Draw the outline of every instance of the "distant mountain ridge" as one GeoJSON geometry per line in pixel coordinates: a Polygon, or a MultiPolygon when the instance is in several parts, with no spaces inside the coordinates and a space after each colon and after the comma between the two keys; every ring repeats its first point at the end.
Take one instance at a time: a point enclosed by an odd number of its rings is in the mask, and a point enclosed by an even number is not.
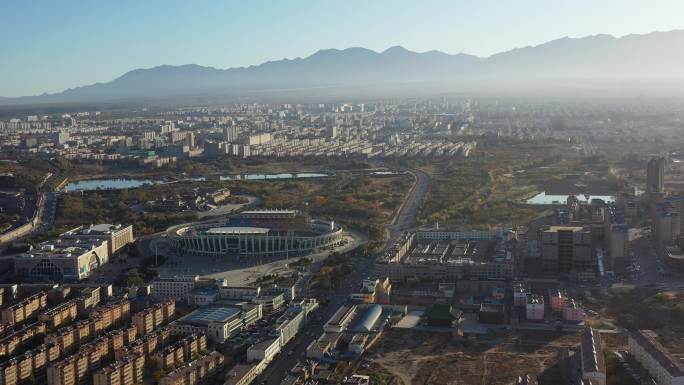
{"type": "Polygon", "coordinates": [[[60,93],[14,98],[0,98],[0,104],[71,103],[135,99],[168,98],[190,96],[205,97],[275,92],[293,90],[396,86],[408,90],[428,87],[440,91],[467,89],[513,88],[533,84],[539,85],[575,82],[607,82],[611,83],[684,81],[684,30],[617,37],[609,35],[595,35],[582,38],[562,38],[535,46],[514,49],[483,58],[466,54],[448,54],[438,51],[418,53],[396,46],[380,52],[358,47],[343,49],[323,49],[305,58],[283,59],[247,67],[220,69],[191,64],[177,66],[163,65],[146,69],[135,69],[111,81],[68,89],[60,93]]]}

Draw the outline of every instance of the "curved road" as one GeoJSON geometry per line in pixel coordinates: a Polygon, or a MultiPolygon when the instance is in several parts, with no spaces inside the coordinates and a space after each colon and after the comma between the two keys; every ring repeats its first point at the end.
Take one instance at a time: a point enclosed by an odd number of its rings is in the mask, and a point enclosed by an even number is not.
{"type": "Polygon", "coordinates": [[[409,172],[414,176],[415,180],[414,184],[409,191],[404,201],[395,215],[394,219],[391,224],[386,226],[390,234],[388,241],[385,245],[391,245],[394,239],[402,233],[415,227],[415,220],[417,213],[428,190],[430,177],[424,172],[420,170],[410,170],[409,172]]]}

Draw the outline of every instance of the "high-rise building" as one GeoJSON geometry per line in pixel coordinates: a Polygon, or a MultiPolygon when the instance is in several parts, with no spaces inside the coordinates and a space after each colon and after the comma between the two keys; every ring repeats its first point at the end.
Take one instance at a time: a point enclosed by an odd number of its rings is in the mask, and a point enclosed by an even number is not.
{"type": "Polygon", "coordinates": [[[594,267],[591,243],[592,238],[590,230],[583,227],[565,226],[550,226],[539,230],[539,244],[541,248],[542,268],[545,273],[554,273],[567,274],[571,273],[580,274],[588,273],[593,274],[594,267]]]}
{"type": "Polygon", "coordinates": [[[665,157],[654,157],[649,160],[647,167],[647,180],[646,189],[647,193],[651,194],[656,193],[664,193],[664,179],[665,157]]]}
{"type": "Polygon", "coordinates": [[[229,143],[234,142],[236,142],[238,138],[238,134],[237,127],[231,124],[224,127],[223,132],[224,136],[224,140],[229,143]]]}

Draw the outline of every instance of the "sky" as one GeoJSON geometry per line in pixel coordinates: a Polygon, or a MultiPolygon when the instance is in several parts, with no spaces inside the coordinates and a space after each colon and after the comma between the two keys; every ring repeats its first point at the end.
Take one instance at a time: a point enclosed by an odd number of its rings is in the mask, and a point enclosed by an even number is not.
{"type": "Polygon", "coordinates": [[[109,81],[131,70],[166,64],[196,64],[221,68],[255,65],[271,60],[309,56],[320,49],[333,48],[364,47],[379,51],[397,45],[416,51],[438,50],[449,53],[466,53],[482,56],[565,37],[580,37],[602,33],[620,36],[678,29],[684,29],[684,1],[678,0],[400,0],[264,0],[260,1],[178,0],[0,0],[0,96],[10,97],[58,92],[71,87],[109,81]]]}

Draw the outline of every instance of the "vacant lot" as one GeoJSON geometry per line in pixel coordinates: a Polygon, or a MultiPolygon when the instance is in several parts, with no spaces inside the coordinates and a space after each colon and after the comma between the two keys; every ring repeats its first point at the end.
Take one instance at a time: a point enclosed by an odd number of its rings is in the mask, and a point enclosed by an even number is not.
{"type": "Polygon", "coordinates": [[[382,338],[381,342],[367,353],[367,357],[371,364],[367,371],[377,377],[386,379],[400,385],[427,384],[474,384],[509,385],[517,375],[541,373],[558,363],[558,348],[576,346],[579,342],[577,334],[568,334],[558,335],[554,333],[536,332],[532,334],[523,333],[510,337],[478,341],[457,341],[448,334],[435,334],[424,332],[405,330],[391,330],[382,338]]]}

